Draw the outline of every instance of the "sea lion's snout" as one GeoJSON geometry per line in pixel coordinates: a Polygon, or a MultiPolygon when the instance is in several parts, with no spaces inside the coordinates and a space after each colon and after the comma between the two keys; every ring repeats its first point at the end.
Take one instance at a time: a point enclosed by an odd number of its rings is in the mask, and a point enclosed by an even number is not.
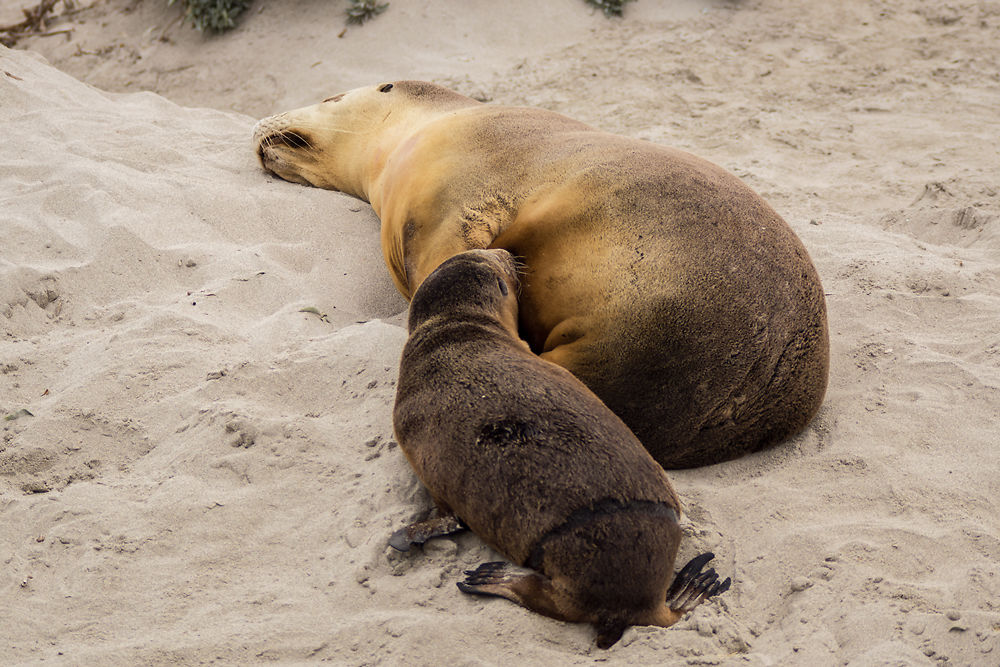
{"type": "Polygon", "coordinates": [[[265,171],[285,180],[305,185],[318,185],[306,176],[305,164],[312,159],[310,154],[315,142],[309,133],[297,128],[289,122],[288,114],[280,114],[259,120],[252,130],[252,141],[258,160],[265,171]]]}
{"type": "Polygon", "coordinates": [[[296,129],[289,119],[287,112],[263,118],[256,123],[252,131],[252,143],[259,158],[264,162],[269,156],[270,149],[282,147],[296,149],[305,149],[311,147],[312,143],[307,133],[296,129]]]}
{"type": "Polygon", "coordinates": [[[482,311],[501,321],[517,340],[518,296],[520,287],[516,262],[508,251],[501,249],[473,249],[454,255],[443,262],[422,282],[411,300],[409,323],[410,331],[430,317],[443,314],[454,316],[456,312],[482,311]]]}
{"type": "Polygon", "coordinates": [[[518,264],[511,253],[503,249],[488,249],[475,252],[480,253],[494,266],[498,273],[498,278],[502,295],[506,297],[510,293],[518,294],[520,287],[520,283],[518,275],[518,264]]]}
{"type": "MultiPolygon", "coordinates": [[[[257,144],[257,154],[264,169],[277,173],[273,166],[286,162],[288,149],[307,152],[313,146],[308,135],[300,131],[292,129],[286,129],[263,135],[257,144]]],[[[302,160],[304,156],[297,155],[296,160],[302,160]]]]}
{"type": "Polygon", "coordinates": [[[264,150],[267,145],[266,138],[276,130],[276,121],[280,115],[277,116],[270,116],[259,120],[254,126],[252,130],[252,142],[255,152],[260,160],[265,169],[267,169],[264,150]]]}
{"type": "MultiPolygon", "coordinates": [[[[491,283],[495,280],[499,288],[501,296],[505,298],[512,294],[516,297],[520,287],[517,263],[509,252],[503,249],[473,249],[454,255],[439,266],[425,282],[444,283],[451,285],[465,283],[475,276],[477,283],[484,286],[491,283]]],[[[466,287],[465,292],[469,291],[472,287],[466,287]]]]}

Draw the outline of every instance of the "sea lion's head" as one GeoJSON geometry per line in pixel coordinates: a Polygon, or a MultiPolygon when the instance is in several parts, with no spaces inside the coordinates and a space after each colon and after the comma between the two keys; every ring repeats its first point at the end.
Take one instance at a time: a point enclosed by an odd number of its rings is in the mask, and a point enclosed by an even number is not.
{"type": "Polygon", "coordinates": [[[357,88],[328,98],[319,103],[264,118],[254,126],[253,145],[264,169],[288,181],[343,192],[366,199],[367,186],[379,175],[389,153],[424,122],[446,110],[478,104],[476,101],[434,84],[417,81],[400,81],[357,88]]]}
{"type": "Polygon", "coordinates": [[[482,313],[499,320],[514,337],[518,338],[518,266],[511,253],[502,249],[477,250],[463,252],[453,256],[437,267],[423,282],[413,296],[410,307],[409,328],[411,332],[418,326],[434,317],[463,318],[475,313],[482,313]]]}

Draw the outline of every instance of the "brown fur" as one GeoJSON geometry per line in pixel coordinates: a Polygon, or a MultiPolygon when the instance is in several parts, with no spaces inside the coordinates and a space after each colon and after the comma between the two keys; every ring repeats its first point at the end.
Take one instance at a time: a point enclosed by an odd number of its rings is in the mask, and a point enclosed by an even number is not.
{"type": "Polygon", "coordinates": [[[574,373],[624,420],[663,467],[685,467],[719,462],[779,441],[801,430],[816,413],[824,395],[828,373],[828,334],[823,289],[804,247],[786,223],[759,196],[727,171],[682,151],[602,132],[550,111],[481,104],[431,84],[400,81],[385,93],[378,86],[349,92],[341,99],[262,120],[254,136],[264,167],[289,180],[342,190],[369,201],[382,221],[382,248],[399,290],[408,297],[443,260],[469,248],[505,248],[525,262],[518,330],[534,352],[574,373]],[[306,148],[268,139],[291,130],[310,142],[306,148]]]}
{"type": "Polygon", "coordinates": [[[453,513],[483,540],[515,562],[538,572],[510,578],[480,592],[508,597],[536,611],[562,620],[593,623],[614,642],[626,626],[636,624],[670,625],[681,616],[664,605],[680,538],[678,499],[665,474],[622,421],[569,372],[534,355],[517,335],[517,285],[512,258],[504,251],[470,251],[448,260],[419,288],[410,307],[410,337],[403,352],[394,415],[395,432],[401,448],[443,514],[453,513]]]}

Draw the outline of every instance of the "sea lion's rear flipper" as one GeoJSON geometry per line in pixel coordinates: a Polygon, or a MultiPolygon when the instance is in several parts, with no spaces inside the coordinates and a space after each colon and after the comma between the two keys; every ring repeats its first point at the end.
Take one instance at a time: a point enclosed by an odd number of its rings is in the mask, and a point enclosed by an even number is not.
{"type": "Polygon", "coordinates": [[[461,532],[467,528],[455,514],[440,514],[419,522],[414,523],[393,533],[388,542],[390,546],[399,551],[404,552],[408,551],[412,545],[421,545],[433,538],[461,532]]]}
{"type": "Polygon", "coordinates": [[[502,597],[538,613],[554,618],[573,622],[581,620],[578,615],[570,612],[567,604],[559,604],[560,596],[554,589],[549,578],[533,570],[516,566],[509,562],[498,561],[484,563],[478,566],[476,570],[465,571],[466,579],[457,583],[458,588],[465,593],[488,596],[502,597]]]}
{"type": "Polygon", "coordinates": [[[706,553],[695,557],[676,574],[666,596],[666,606],[679,617],[692,610],[701,603],[711,597],[727,591],[730,587],[732,581],[728,577],[723,581],[719,581],[718,575],[712,567],[702,573],[703,566],[715,557],[713,553],[706,553]]]}
{"type": "Polygon", "coordinates": [[[566,593],[560,591],[550,578],[536,571],[516,566],[507,562],[489,562],[479,565],[476,570],[465,571],[466,579],[456,584],[464,593],[505,598],[535,612],[560,620],[571,622],[593,622],[598,632],[597,646],[605,650],[617,642],[630,623],[619,619],[596,619],[593,614],[583,613],[566,593]]]}

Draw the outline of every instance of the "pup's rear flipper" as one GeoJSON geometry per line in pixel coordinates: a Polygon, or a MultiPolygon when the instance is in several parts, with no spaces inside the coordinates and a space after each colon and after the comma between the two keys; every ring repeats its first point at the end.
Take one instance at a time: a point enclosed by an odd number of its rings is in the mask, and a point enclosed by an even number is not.
{"type": "Polygon", "coordinates": [[[720,582],[717,574],[712,567],[702,573],[703,566],[715,557],[713,553],[706,553],[695,557],[676,574],[666,596],[666,605],[673,612],[680,616],[692,610],[704,601],[729,589],[731,584],[730,577],[720,582]]]}
{"type": "Polygon", "coordinates": [[[478,595],[502,597],[538,613],[561,620],[574,621],[578,619],[566,614],[568,605],[559,603],[559,596],[554,590],[549,578],[533,570],[519,567],[508,562],[497,561],[480,564],[476,570],[465,571],[466,579],[457,583],[458,588],[465,593],[478,595]]]}
{"type": "Polygon", "coordinates": [[[467,528],[455,514],[442,514],[410,525],[395,532],[389,537],[389,545],[398,551],[405,552],[409,550],[412,545],[421,545],[430,539],[463,531],[467,528]]]}

